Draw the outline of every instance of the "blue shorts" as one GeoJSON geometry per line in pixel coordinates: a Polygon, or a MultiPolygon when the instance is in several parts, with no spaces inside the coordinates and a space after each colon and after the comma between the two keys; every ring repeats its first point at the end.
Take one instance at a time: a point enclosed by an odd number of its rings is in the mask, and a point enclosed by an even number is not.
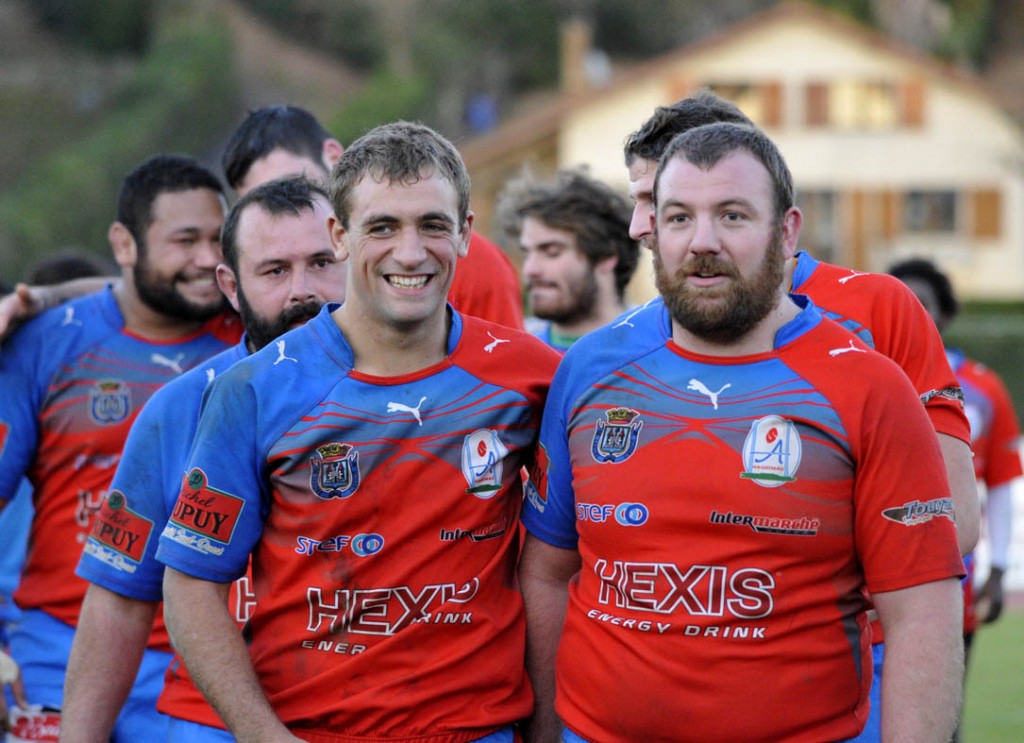
{"type": "Polygon", "coordinates": [[[235,737],[227,730],[173,717],[169,717],[167,736],[167,743],[235,743],[235,737]]]}
{"type": "MultiPolygon", "coordinates": [[[[16,629],[11,634],[11,654],[20,665],[26,693],[30,703],[58,710],[62,707],[65,675],[74,635],[74,628],[39,610],[25,610],[16,629]]],[[[112,743],[132,743],[145,740],[161,740],[165,739],[168,717],[156,711],[156,701],[163,687],[164,674],[173,656],[169,653],[147,649],[144,653],[135,683],[115,724],[111,739],[112,743]]],[[[112,644],[116,644],[116,638],[112,638],[112,644]]]]}
{"type": "MultiPolygon", "coordinates": [[[[194,722],[172,717],[169,722],[167,739],[168,743],[234,743],[235,737],[228,731],[194,722]]],[[[477,740],[476,743],[513,743],[514,739],[513,729],[508,727],[477,740]]]]}
{"type": "Polygon", "coordinates": [[[873,674],[872,684],[869,695],[870,706],[868,719],[861,734],[850,740],[854,743],[879,743],[881,739],[881,689],[884,654],[884,644],[880,643],[872,646],[873,674]]]}

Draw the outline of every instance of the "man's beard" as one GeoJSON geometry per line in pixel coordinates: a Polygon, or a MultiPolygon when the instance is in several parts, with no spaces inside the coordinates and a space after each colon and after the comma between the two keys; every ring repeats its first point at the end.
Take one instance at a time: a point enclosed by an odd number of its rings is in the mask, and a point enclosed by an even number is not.
{"type": "Polygon", "coordinates": [[[133,277],[135,288],[142,302],[152,309],[161,314],[183,320],[200,322],[212,318],[227,308],[227,301],[223,296],[217,301],[203,305],[191,301],[181,294],[175,287],[176,282],[188,280],[183,273],[176,274],[170,279],[157,275],[152,271],[148,261],[143,254],[133,268],[133,277]]]}
{"type": "Polygon", "coordinates": [[[250,304],[239,285],[238,292],[239,313],[246,331],[247,342],[251,351],[256,352],[297,325],[303,324],[317,315],[322,307],[322,303],[312,302],[290,306],[272,319],[267,319],[257,314],[250,304]]]}
{"type": "Polygon", "coordinates": [[[598,297],[598,286],[596,278],[591,266],[577,284],[568,286],[567,303],[549,307],[532,307],[533,314],[537,317],[558,324],[570,325],[590,317],[593,313],[598,297]]]}
{"type": "Polygon", "coordinates": [[[724,345],[740,340],[777,306],[784,271],[781,230],[775,230],[758,271],[750,280],[742,279],[734,265],[709,254],[701,255],[688,261],[672,276],[668,275],[661,261],[656,236],[652,236],[652,242],[656,285],[674,322],[694,335],[716,345],[724,345]],[[695,273],[715,273],[733,278],[724,288],[716,287],[705,289],[692,286],[686,279],[695,273]]]}

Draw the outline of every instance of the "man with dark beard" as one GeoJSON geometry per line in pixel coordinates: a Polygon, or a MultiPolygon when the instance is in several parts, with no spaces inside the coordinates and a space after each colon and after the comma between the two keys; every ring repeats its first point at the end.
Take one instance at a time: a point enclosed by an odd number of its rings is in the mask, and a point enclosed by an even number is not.
{"type": "MultiPolygon", "coordinates": [[[[966,555],[975,547],[980,529],[980,511],[971,450],[971,432],[964,410],[964,393],[947,360],[941,338],[918,299],[902,283],[887,275],[854,270],[820,261],[803,249],[786,261],[783,281],[790,291],[808,296],[826,314],[875,350],[895,361],[912,382],[938,437],[952,491],[961,555],[966,555]]],[[[629,176],[629,192],[635,206],[629,234],[643,243],[650,239],[653,229],[653,182],[659,159],[675,135],[705,124],[725,122],[754,126],[738,107],[704,89],[694,95],[658,109],[626,140],[624,150],[629,176]]],[[[880,692],[884,655],[882,632],[874,632],[874,685],[871,692],[872,712],[859,741],[875,741],[880,735],[880,692]]]]}
{"type": "Polygon", "coordinates": [[[535,183],[526,176],[509,184],[498,207],[511,223],[505,229],[523,252],[522,272],[534,316],[526,321],[527,330],[562,353],[583,335],[610,322],[625,310],[624,295],[625,289],[637,266],[639,248],[628,234],[631,210],[627,201],[607,186],[578,171],[562,171],[551,183],[535,183]]]}
{"type": "MultiPolygon", "coordinates": [[[[918,301],[906,287],[887,275],[858,271],[817,260],[803,249],[786,261],[784,281],[791,291],[809,296],[822,311],[874,349],[894,360],[911,379],[939,438],[954,497],[961,554],[966,556],[974,547],[979,536],[980,510],[970,446],[970,431],[963,407],[963,392],[947,362],[941,338],[918,301]]],[[[629,234],[644,245],[653,233],[653,182],[659,159],[674,136],[698,126],[720,122],[754,125],[736,105],[704,89],[669,106],[660,106],[638,129],[627,137],[623,151],[629,174],[629,194],[635,205],[629,234]]]]}
{"type": "MultiPolygon", "coordinates": [[[[219,237],[224,215],[223,191],[217,177],[190,157],[162,154],[145,161],[126,177],[119,194],[117,217],[108,233],[114,256],[121,269],[121,284],[54,309],[25,324],[3,347],[0,362],[0,509],[12,497],[23,475],[32,482],[35,511],[25,567],[15,598],[24,615],[11,637],[11,655],[20,663],[28,701],[44,708],[36,723],[47,728],[59,723],[65,669],[86,585],[73,575],[85,538],[105,497],[132,421],[156,389],[239,339],[238,319],[223,313],[224,299],[217,287],[215,269],[221,258],[219,237]]],[[[159,650],[160,639],[153,637],[132,694],[134,704],[118,722],[115,740],[152,740],[166,725],[153,707],[170,654],[159,650]]]]}
{"type": "MultiPolygon", "coordinates": [[[[303,178],[274,180],[248,192],[229,212],[222,234],[224,262],[218,269],[219,286],[245,322],[245,340],[156,392],[133,426],[107,500],[88,539],[76,573],[90,582],[68,665],[62,739],[68,742],[107,740],[131,682],[162,596],[163,565],[154,559],[158,532],[152,529],[137,555],[124,555],[117,536],[130,533],[121,514],[129,512],[158,528],[166,523],[177,496],[188,453],[198,421],[202,394],[211,377],[315,316],[325,302],[340,302],[344,299],[345,264],[338,260],[326,226],[331,209],[326,192],[303,178]],[[118,654],[109,653],[110,636],[117,637],[118,654]]],[[[169,739],[232,740],[220,720],[193,685],[179,660],[175,659],[158,706],[170,718],[169,739]]],[[[229,603],[236,621],[243,623],[253,609],[248,575],[233,584],[229,603]]]]}
{"type": "Polygon", "coordinates": [[[844,740],[859,734],[867,718],[871,660],[868,589],[885,631],[891,666],[882,689],[882,721],[885,740],[948,740],[959,710],[962,660],[959,582],[963,570],[940,448],[912,386],[896,365],[823,316],[807,298],[786,294],[782,282],[784,262],[794,254],[802,221],[788,168],[772,142],[756,128],[722,122],[693,129],[673,139],[658,165],[654,185],[656,227],[650,239],[661,299],[584,338],[566,353],[553,382],[542,422],[541,447],[549,463],[532,477],[523,518],[528,532],[520,569],[528,619],[528,665],[537,698],[533,740],[556,740],[564,722],[563,740],[844,740]]]}

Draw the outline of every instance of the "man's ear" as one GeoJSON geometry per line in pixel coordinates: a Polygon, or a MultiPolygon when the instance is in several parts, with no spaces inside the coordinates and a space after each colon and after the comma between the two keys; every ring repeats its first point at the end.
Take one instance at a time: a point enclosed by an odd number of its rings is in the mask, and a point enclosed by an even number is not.
{"type": "Polygon", "coordinates": [[[133,268],[138,260],[138,247],[134,238],[124,224],[119,222],[113,222],[108,231],[108,237],[115,260],[122,268],[133,268]]]}
{"type": "Polygon", "coordinates": [[[788,260],[797,252],[799,236],[802,226],[803,221],[802,214],[797,207],[790,207],[784,215],[781,224],[781,233],[784,258],[788,260]]]}
{"type": "Polygon", "coordinates": [[[347,260],[350,254],[348,243],[348,233],[338,217],[333,213],[328,216],[327,222],[327,226],[330,236],[331,242],[338,260],[342,261],[347,260]]]}
{"type": "Polygon", "coordinates": [[[468,211],[466,219],[462,226],[459,236],[460,240],[460,244],[457,253],[459,257],[463,258],[467,256],[469,251],[469,245],[472,233],[472,226],[475,216],[472,211],[468,211]]]}
{"type": "Polygon", "coordinates": [[[618,263],[618,255],[611,255],[598,260],[594,264],[594,272],[600,274],[614,274],[614,270],[618,263]]]}
{"type": "Polygon", "coordinates": [[[216,278],[218,286],[236,312],[240,312],[240,308],[238,300],[238,282],[236,274],[230,267],[222,263],[216,267],[216,278]]]}
{"type": "Polygon", "coordinates": [[[330,138],[325,140],[322,146],[322,160],[327,167],[329,173],[333,167],[341,157],[344,151],[343,145],[336,139],[330,138]]]}

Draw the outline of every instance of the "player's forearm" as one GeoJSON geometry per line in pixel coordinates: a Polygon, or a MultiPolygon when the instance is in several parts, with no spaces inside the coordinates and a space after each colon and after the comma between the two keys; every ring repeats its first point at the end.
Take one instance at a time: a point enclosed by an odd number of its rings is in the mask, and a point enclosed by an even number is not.
{"type": "Polygon", "coordinates": [[[991,565],[1004,571],[1008,567],[1009,557],[1009,548],[1012,534],[1013,516],[1012,498],[1014,489],[1019,488],[1024,488],[1024,478],[1017,478],[1009,482],[990,488],[987,495],[986,516],[990,546],[990,555],[991,565]]]}
{"type": "Polygon", "coordinates": [[[960,439],[944,434],[938,434],[955,508],[958,541],[962,557],[971,552],[977,544],[980,531],[980,505],[970,447],[960,439]]]}
{"type": "Polygon", "coordinates": [[[168,567],[164,580],[164,615],[173,644],[182,657],[194,681],[239,741],[243,743],[270,741],[295,741],[272,709],[258,681],[242,636],[227,609],[228,584],[219,584],[194,578],[168,567]]]}
{"type": "Polygon", "coordinates": [[[33,291],[45,291],[45,306],[48,308],[75,298],[100,291],[107,285],[117,280],[113,277],[105,276],[79,278],[44,287],[32,287],[33,291]]]}
{"type": "Polygon", "coordinates": [[[158,604],[124,597],[96,585],[90,585],[83,604],[69,660],[65,683],[61,736],[62,743],[89,743],[108,739],[118,715],[132,687],[151,631],[158,604]]]}
{"type": "Polygon", "coordinates": [[[19,325],[44,311],[76,297],[96,292],[115,279],[111,277],[86,277],[48,286],[29,286],[20,282],[16,287],[15,291],[0,298],[0,341],[19,325]]]}
{"type": "Polygon", "coordinates": [[[882,686],[882,741],[949,741],[958,720],[962,699],[963,657],[962,621],[962,591],[958,580],[951,578],[897,591],[873,595],[885,635],[885,671],[882,686]]]}
{"type": "MultiPolygon", "coordinates": [[[[530,743],[554,743],[560,740],[562,726],[555,709],[555,659],[565,616],[568,597],[568,581],[578,568],[569,569],[558,555],[569,551],[552,548],[529,535],[523,552],[519,575],[526,608],[527,624],[526,666],[535,697],[534,712],[526,731],[526,740],[530,743]]],[[[579,565],[577,557],[570,565],[579,565]]]]}

